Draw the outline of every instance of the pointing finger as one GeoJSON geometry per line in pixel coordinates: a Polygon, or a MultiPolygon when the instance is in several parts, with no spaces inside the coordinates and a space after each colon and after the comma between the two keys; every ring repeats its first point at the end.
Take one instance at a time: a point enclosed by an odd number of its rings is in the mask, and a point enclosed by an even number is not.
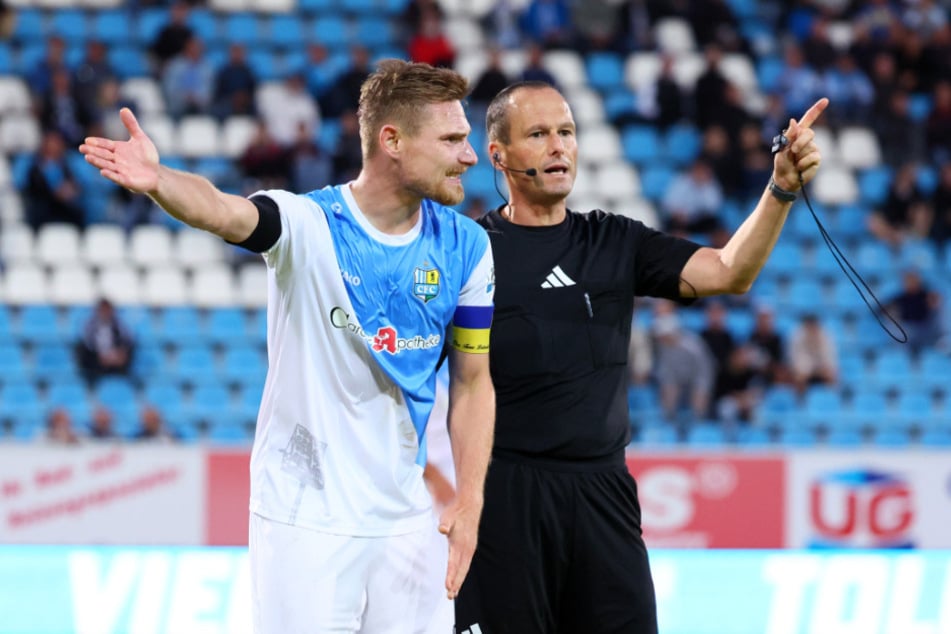
{"type": "Polygon", "coordinates": [[[822,98],[810,107],[800,120],[800,125],[803,127],[810,128],[824,110],[825,110],[829,103],[828,98],[822,98]]]}

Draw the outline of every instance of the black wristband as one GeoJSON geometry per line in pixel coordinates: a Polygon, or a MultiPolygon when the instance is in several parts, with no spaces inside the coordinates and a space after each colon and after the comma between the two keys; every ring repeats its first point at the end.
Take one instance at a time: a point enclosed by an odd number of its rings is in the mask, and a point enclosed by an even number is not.
{"type": "Polygon", "coordinates": [[[784,203],[791,203],[797,200],[797,194],[783,189],[776,184],[772,177],[769,180],[768,188],[772,196],[784,203]]]}

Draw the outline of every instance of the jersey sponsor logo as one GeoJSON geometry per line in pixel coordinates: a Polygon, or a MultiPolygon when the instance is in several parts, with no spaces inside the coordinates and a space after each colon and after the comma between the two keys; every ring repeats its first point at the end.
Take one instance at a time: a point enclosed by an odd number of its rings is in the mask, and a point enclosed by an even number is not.
{"type": "Polygon", "coordinates": [[[413,294],[425,303],[427,303],[433,299],[439,294],[440,286],[440,272],[436,269],[424,269],[418,266],[414,271],[414,275],[413,294]]]}
{"type": "Polygon", "coordinates": [[[348,283],[353,286],[360,286],[362,282],[361,278],[357,275],[351,274],[345,270],[341,269],[341,274],[344,280],[348,283]]]}
{"type": "Polygon", "coordinates": [[[548,275],[543,283],[541,284],[541,288],[561,288],[575,285],[577,283],[571,278],[561,269],[559,265],[556,265],[548,275]]]}
{"type": "Polygon", "coordinates": [[[342,307],[334,307],[330,313],[331,325],[336,328],[346,330],[350,333],[363,339],[374,352],[386,352],[394,355],[404,351],[426,350],[441,346],[442,335],[434,334],[426,336],[418,335],[408,338],[400,337],[396,328],[392,326],[381,327],[374,333],[367,333],[361,326],[350,319],[350,315],[342,307]]]}

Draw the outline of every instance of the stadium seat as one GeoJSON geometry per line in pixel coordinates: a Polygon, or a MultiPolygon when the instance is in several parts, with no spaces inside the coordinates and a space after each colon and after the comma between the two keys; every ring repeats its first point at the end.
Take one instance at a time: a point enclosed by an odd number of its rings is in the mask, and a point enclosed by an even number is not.
{"type": "Polygon", "coordinates": [[[859,171],[857,176],[858,182],[858,188],[861,195],[861,202],[870,207],[876,207],[882,204],[886,200],[892,180],[892,170],[883,164],[878,166],[859,171]]]}
{"type": "Polygon", "coordinates": [[[678,435],[676,430],[673,426],[667,425],[655,426],[645,427],[640,430],[639,437],[639,444],[650,446],[669,446],[679,444],[678,435]]]}
{"type": "Polygon", "coordinates": [[[28,114],[32,104],[32,100],[25,80],[19,77],[13,76],[0,75],[0,115],[4,116],[12,114],[28,114]]]}
{"type": "MultiPolygon", "coordinates": [[[[612,200],[630,200],[640,194],[640,184],[637,171],[627,163],[604,164],[594,173],[594,189],[599,195],[612,200]]],[[[622,213],[621,209],[613,209],[617,213],[622,213]]]]}
{"type": "Polygon", "coordinates": [[[173,237],[170,231],[163,226],[155,225],[138,225],[131,231],[128,244],[130,258],[133,264],[142,267],[163,266],[173,262],[173,237]]]}
{"type": "MultiPolygon", "coordinates": [[[[383,16],[372,14],[359,14],[355,21],[352,34],[355,42],[371,50],[380,51],[391,45],[396,39],[391,21],[383,16]]],[[[454,40],[459,49],[464,49],[465,45],[454,40]]]]}
{"type": "Polygon", "coordinates": [[[80,259],[80,242],[81,236],[80,231],[75,225],[62,223],[51,223],[40,226],[36,241],[36,255],[40,264],[47,266],[70,265],[78,263],[80,259]]]}
{"type": "Polygon", "coordinates": [[[188,289],[188,302],[202,308],[231,306],[236,303],[236,293],[234,280],[230,268],[222,264],[208,264],[197,268],[193,273],[188,289]]]}
{"type": "Polygon", "coordinates": [[[812,193],[817,201],[825,204],[834,205],[850,204],[859,200],[859,186],[851,170],[845,167],[838,167],[834,165],[827,165],[817,174],[812,184],[812,193]]]}
{"type": "Polygon", "coordinates": [[[693,424],[688,430],[686,437],[687,444],[693,447],[714,448],[722,448],[727,442],[727,438],[723,428],[720,424],[702,422],[693,424]]]}
{"type": "Polygon", "coordinates": [[[6,266],[23,263],[28,264],[33,263],[36,257],[35,252],[35,235],[32,229],[26,224],[19,223],[11,225],[5,224],[0,232],[0,253],[6,266]]]}
{"type": "Polygon", "coordinates": [[[243,153],[257,132],[258,125],[254,117],[240,116],[233,116],[226,119],[221,128],[221,152],[225,157],[236,158],[243,153]]]}
{"type": "Polygon", "coordinates": [[[167,156],[176,156],[179,154],[177,144],[176,126],[170,117],[158,112],[151,112],[138,117],[140,126],[150,137],[163,159],[167,156]]]}
{"type": "Polygon", "coordinates": [[[579,131],[578,138],[578,146],[586,148],[587,159],[597,164],[616,162],[620,160],[622,156],[621,143],[617,132],[611,125],[603,124],[588,127],[579,131]]]}
{"type": "Polygon", "coordinates": [[[675,166],[685,166],[693,162],[700,153],[702,142],[701,134],[694,126],[686,124],[677,124],[668,129],[662,138],[663,156],[675,166]]]}
{"type": "MultiPolygon", "coordinates": [[[[114,45],[108,51],[108,60],[113,69],[120,80],[128,80],[134,78],[146,79],[153,71],[148,55],[141,47],[132,45],[114,45]]],[[[146,109],[141,112],[154,112],[155,110],[146,109]]]]}
{"type": "Polygon", "coordinates": [[[256,385],[262,384],[267,370],[267,359],[257,346],[239,343],[233,343],[225,348],[222,363],[222,370],[220,376],[229,383],[256,385]]]}
{"type": "Polygon", "coordinates": [[[123,9],[119,10],[109,10],[92,12],[90,30],[90,38],[104,43],[110,46],[127,43],[134,35],[134,29],[132,17],[129,11],[123,9]]]}
{"type": "Polygon", "coordinates": [[[585,58],[587,82],[590,87],[603,93],[607,94],[623,87],[624,65],[623,60],[619,54],[604,51],[592,51],[585,58]]]}
{"type": "Polygon", "coordinates": [[[100,272],[97,281],[97,294],[108,299],[118,305],[137,305],[143,303],[141,280],[140,276],[135,269],[128,265],[121,264],[104,267],[100,272]]]}
{"type": "Polygon", "coordinates": [[[265,24],[259,21],[255,13],[241,12],[225,14],[222,27],[224,39],[230,44],[240,44],[252,49],[259,44],[264,45],[270,44],[265,38],[270,34],[270,30],[264,28],[265,24]]]}
{"type": "Polygon", "coordinates": [[[571,108],[576,123],[579,128],[583,128],[587,126],[599,125],[605,123],[605,110],[602,98],[596,91],[586,87],[575,87],[563,91],[571,108]]]}
{"type": "Polygon", "coordinates": [[[555,78],[560,88],[564,90],[569,90],[580,87],[587,87],[587,73],[583,56],[576,51],[567,49],[556,49],[545,52],[542,57],[542,64],[555,78]]]}
{"type": "Polygon", "coordinates": [[[14,381],[5,382],[0,391],[0,420],[16,420],[24,418],[40,418],[43,413],[43,402],[36,387],[32,382],[26,380],[14,381]]]}
{"type": "Polygon", "coordinates": [[[684,17],[666,17],[658,20],[653,29],[655,42],[659,51],[674,55],[679,55],[695,51],[697,47],[690,24],[684,17]]]}
{"type": "Polygon", "coordinates": [[[129,77],[120,83],[120,95],[124,98],[134,102],[137,116],[147,119],[153,115],[160,115],[166,111],[165,100],[160,86],[155,78],[144,77],[129,77]]]}
{"type": "Polygon", "coordinates": [[[0,385],[12,380],[23,379],[29,378],[30,374],[30,369],[25,361],[23,352],[21,346],[12,342],[9,338],[9,332],[5,332],[0,337],[0,385]]]}
{"type": "Polygon", "coordinates": [[[181,268],[170,265],[166,265],[160,268],[147,269],[143,275],[143,299],[145,303],[154,306],[164,307],[185,305],[188,301],[186,276],[181,268]]]}
{"type": "Polygon", "coordinates": [[[871,168],[881,164],[882,156],[878,141],[874,131],[868,128],[851,126],[843,128],[838,135],[838,153],[844,166],[856,170],[871,168]]]}
{"type": "Polygon", "coordinates": [[[624,128],[621,134],[624,158],[629,161],[639,166],[647,166],[657,161],[661,154],[661,137],[654,126],[638,125],[631,125],[624,128]]]}
{"type": "Polygon", "coordinates": [[[78,305],[91,305],[97,298],[97,289],[92,272],[83,265],[74,264],[55,267],[50,275],[49,284],[50,301],[59,306],[78,305]]]}
{"type": "Polygon", "coordinates": [[[208,232],[192,228],[187,228],[179,232],[172,238],[171,257],[176,263],[190,269],[212,264],[220,264],[225,262],[225,242],[220,238],[208,232]]]}
{"type": "Polygon", "coordinates": [[[746,426],[740,428],[737,432],[737,444],[743,449],[759,449],[769,446],[773,444],[773,440],[767,430],[761,427],[752,427],[746,426]]]}
{"type": "Polygon", "coordinates": [[[41,304],[49,301],[48,283],[46,274],[39,265],[23,263],[24,264],[14,264],[7,268],[3,281],[3,291],[2,295],[4,302],[15,305],[36,304],[41,304]]]}
{"type": "Polygon", "coordinates": [[[89,29],[86,20],[86,14],[82,10],[76,9],[67,9],[63,8],[50,13],[48,19],[48,34],[58,36],[65,40],[69,44],[83,43],[87,38],[89,34],[89,29]]]}
{"type": "Polygon", "coordinates": [[[305,21],[297,15],[292,14],[290,15],[273,15],[266,20],[266,28],[271,45],[277,47],[288,49],[293,49],[304,47],[306,43],[304,28],[305,21]]]}
{"type": "Polygon", "coordinates": [[[825,443],[831,447],[844,448],[852,448],[857,447],[863,444],[863,437],[861,432],[855,429],[843,428],[832,428],[825,437],[825,443]]]}
{"type": "Polygon", "coordinates": [[[96,267],[106,267],[124,264],[127,258],[125,234],[119,225],[102,223],[87,226],[82,233],[79,251],[82,260],[88,265],[96,267]]]}
{"type": "Polygon", "coordinates": [[[174,358],[164,366],[165,376],[168,380],[177,381],[182,384],[194,384],[209,380],[209,377],[215,377],[217,370],[214,355],[210,347],[203,344],[193,343],[180,346],[174,358]]]}
{"type": "Polygon", "coordinates": [[[317,16],[312,25],[311,37],[312,41],[318,42],[329,49],[341,47],[345,48],[350,45],[349,28],[343,18],[332,13],[325,13],[317,16]]]}
{"type": "Polygon", "coordinates": [[[155,335],[158,341],[166,345],[187,346],[203,341],[202,319],[198,309],[194,304],[187,305],[169,306],[161,309],[157,313],[155,323],[155,335]]]}
{"type": "Polygon", "coordinates": [[[641,181],[641,192],[644,197],[653,202],[659,202],[663,197],[668,187],[676,174],[673,168],[662,164],[655,164],[653,165],[646,165],[640,173],[641,181]]]}
{"type": "Polygon", "coordinates": [[[177,128],[176,146],[180,155],[187,159],[208,156],[215,156],[221,154],[221,145],[219,124],[213,117],[206,115],[190,115],[182,118],[177,128]]]}
{"type": "Polygon", "coordinates": [[[38,120],[28,113],[9,113],[0,118],[0,151],[9,155],[20,153],[34,154],[38,149],[40,144],[41,135],[38,120]]]}

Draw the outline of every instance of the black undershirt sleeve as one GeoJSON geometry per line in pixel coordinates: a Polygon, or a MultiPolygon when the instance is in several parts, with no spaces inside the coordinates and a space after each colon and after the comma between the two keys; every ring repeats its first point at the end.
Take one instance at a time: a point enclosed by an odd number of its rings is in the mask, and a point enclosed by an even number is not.
{"type": "Polygon", "coordinates": [[[258,209],[259,217],[258,224],[247,239],[239,243],[228,242],[255,253],[263,253],[275,245],[281,234],[282,227],[279,209],[275,201],[270,197],[263,195],[256,195],[249,199],[258,209]]]}

